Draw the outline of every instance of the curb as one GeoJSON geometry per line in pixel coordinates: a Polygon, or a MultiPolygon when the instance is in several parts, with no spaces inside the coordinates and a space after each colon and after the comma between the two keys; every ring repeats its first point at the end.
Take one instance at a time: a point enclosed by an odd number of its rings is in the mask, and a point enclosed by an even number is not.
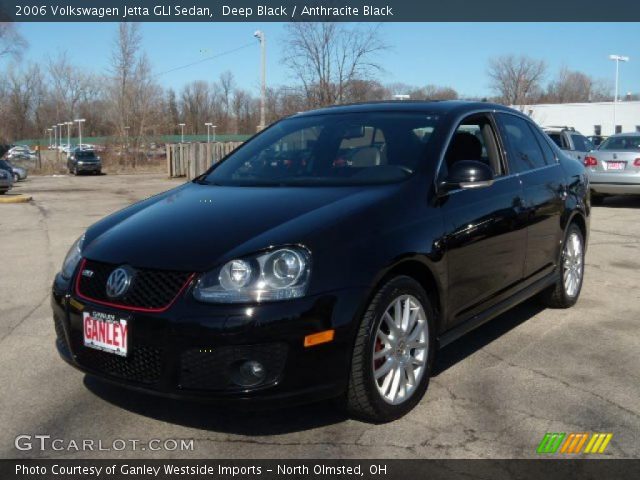
{"type": "Polygon", "coordinates": [[[19,203],[24,203],[28,202],[32,200],[32,197],[29,195],[19,194],[15,194],[17,195],[10,195],[8,196],[4,195],[0,196],[0,204],[19,203]]]}

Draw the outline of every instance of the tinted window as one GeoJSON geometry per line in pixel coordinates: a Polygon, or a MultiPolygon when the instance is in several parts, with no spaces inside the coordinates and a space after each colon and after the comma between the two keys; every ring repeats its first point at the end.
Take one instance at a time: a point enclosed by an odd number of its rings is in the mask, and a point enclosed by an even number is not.
{"type": "Polygon", "coordinates": [[[500,122],[503,135],[507,144],[508,158],[509,164],[513,172],[523,172],[529,170],[546,166],[546,162],[542,152],[532,130],[529,126],[527,121],[514,115],[506,114],[499,114],[500,122]]]}
{"type": "Polygon", "coordinates": [[[562,135],[558,133],[549,133],[548,135],[555,144],[560,148],[564,149],[563,143],[562,140],[562,135]]]}
{"type": "Polygon", "coordinates": [[[485,164],[491,168],[496,176],[502,175],[502,170],[496,142],[496,137],[491,123],[485,115],[480,114],[466,118],[457,128],[452,137],[445,155],[445,161],[441,173],[445,174],[450,170],[453,163],[463,160],[470,160],[479,161],[485,164]]]}
{"type": "Polygon", "coordinates": [[[292,185],[357,185],[400,181],[411,175],[426,158],[425,152],[433,131],[438,123],[438,116],[421,113],[375,113],[334,114],[294,117],[279,122],[247,143],[214,168],[202,182],[223,185],[287,186],[292,185]]]}
{"type": "Polygon", "coordinates": [[[557,162],[555,153],[552,148],[546,135],[544,134],[538,129],[532,126],[531,128],[535,135],[542,150],[547,164],[550,165],[557,162]]]}
{"type": "Polygon", "coordinates": [[[600,145],[599,150],[629,150],[636,151],[640,150],[640,135],[636,136],[621,136],[611,137],[607,139],[600,145]]]}
{"type": "Polygon", "coordinates": [[[581,135],[577,134],[571,134],[571,138],[573,142],[575,150],[585,152],[592,150],[592,146],[588,140],[581,135]]]}
{"type": "Polygon", "coordinates": [[[93,159],[96,157],[95,152],[91,151],[80,151],[75,153],[76,158],[79,159],[93,159]]]}

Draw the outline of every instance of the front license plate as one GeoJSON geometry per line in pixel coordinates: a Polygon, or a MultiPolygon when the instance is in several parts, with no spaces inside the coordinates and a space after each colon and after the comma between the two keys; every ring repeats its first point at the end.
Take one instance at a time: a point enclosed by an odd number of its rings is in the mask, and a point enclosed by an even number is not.
{"type": "Polygon", "coordinates": [[[128,318],[122,318],[115,314],[91,310],[83,312],[83,326],[84,346],[126,357],[128,350],[128,318]]]}
{"type": "Polygon", "coordinates": [[[607,170],[624,170],[626,165],[626,162],[622,162],[608,161],[607,164],[607,170]]]}

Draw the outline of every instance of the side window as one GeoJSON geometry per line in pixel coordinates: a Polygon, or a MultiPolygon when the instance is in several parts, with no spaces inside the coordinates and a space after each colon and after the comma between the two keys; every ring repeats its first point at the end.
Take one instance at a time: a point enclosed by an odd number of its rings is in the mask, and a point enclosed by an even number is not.
{"type": "Polygon", "coordinates": [[[591,150],[591,149],[588,144],[589,143],[587,139],[581,135],[577,134],[571,134],[571,138],[574,145],[575,150],[580,151],[587,151],[591,150]]]}
{"type": "Polygon", "coordinates": [[[553,149],[550,144],[549,140],[544,133],[543,133],[538,129],[530,125],[530,127],[537,139],[539,144],[542,149],[545,159],[546,163],[549,165],[557,163],[557,158],[555,153],[553,149]]]}
{"type": "Polygon", "coordinates": [[[499,116],[502,133],[505,141],[508,154],[507,157],[511,171],[515,173],[523,172],[542,167],[547,165],[541,149],[527,121],[514,115],[500,113],[499,116]]]}
{"type": "Polygon", "coordinates": [[[446,152],[444,166],[448,171],[453,163],[463,160],[473,160],[482,162],[492,168],[495,176],[503,175],[503,171],[497,146],[496,136],[491,122],[487,116],[482,114],[468,117],[459,124],[452,137],[446,152]]]}
{"type": "Polygon", "coordinates": [[[562,149],[566,149],[566,147],[563,143],[563,138],[561,133],[549,133],[548,135],[551,139],[558,147],[562,149]]]}

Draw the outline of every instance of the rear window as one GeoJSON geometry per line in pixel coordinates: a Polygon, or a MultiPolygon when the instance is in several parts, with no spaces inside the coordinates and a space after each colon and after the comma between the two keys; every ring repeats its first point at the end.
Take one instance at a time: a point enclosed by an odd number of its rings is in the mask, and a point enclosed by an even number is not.
{"type": "Polygon", "coordinates": [[[79,151],[81,152],[76,152],[75,156],[79,159],[91,159],[96,158],[95,152],[91,151],[79,151]]]}
{"type": "Polygon", "coordinates": [[[571,136],[574,146],[575,150],[585,152],[592,150],[593,146],[586,137],[578,134],[572,134],[571,136]]]}
{"type": "Polygon", "coordinates": [[[621,136],[611,137],[606,140],[600,145],[599,150],[638,151],[640,150],[640,135],[634,136],[628,135],[630,136],[621,136]]]}

